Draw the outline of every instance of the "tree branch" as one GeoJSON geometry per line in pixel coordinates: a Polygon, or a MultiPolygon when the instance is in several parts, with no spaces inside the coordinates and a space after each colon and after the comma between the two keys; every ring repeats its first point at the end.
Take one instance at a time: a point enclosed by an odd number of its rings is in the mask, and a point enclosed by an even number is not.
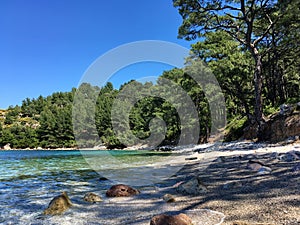
{"type": "Polygon", "coordinates": [[[231,18],[239,20],[243,20],[245,18],[241,17],[232,15],[228,13],[225,13],[225,15],[229,16],[231,18]]]}
{"type": "MultiPolygon", "coordinates": [[[[253,44],[254,46],[258,43],[268,34],[270,30],[274,25],[275,24],[270,18],[270,23],[269,25],[263,34],[255,40],[254,39],[253,44]]],[[[277,18],[276,22],[278,20],[277,18]]]]}

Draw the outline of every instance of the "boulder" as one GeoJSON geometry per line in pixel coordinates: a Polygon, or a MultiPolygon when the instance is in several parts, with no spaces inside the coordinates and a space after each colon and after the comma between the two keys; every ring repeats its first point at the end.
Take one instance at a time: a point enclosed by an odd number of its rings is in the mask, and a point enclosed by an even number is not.
{"type": "Polygon", "coordinates": [[[86,193],[83,199],[84,199],[84,201],[90,202],[92,203],[101,202],[102,200],[100,196],[94,193],[90,192],[88,193],[86,193]]]}
{"type": "Polygon", "coordinates": [[[61,214],[65,211],[72,206],[72,203],[69,198],[66,192],[64,190],[61,195],[54,197],[49,204],[48,208],[44,211],[44,214],[47,215],[56,215],[61,214]]]}
{"type": "Polygon", "coordinates": [[[119,185],[114,185],[106,192],[106,196],[109,197],[128,197],[136,195],[140,193],[138,190],[124,184],[117,184],[119,185]]]}
{"type": "Polygon", "coordinates": [[[150,223],[150,225],[193,225],[191,218],[189,217],[185,214],[182,213],[178,215],[169,215],[163,214],[154,216],[151,220],[150,223]]]}
{"type": "MultiPolygon", "coordinates": [[[[291,113],[289,112],[292,108],[288,106],[283,105],[280,113],[276,113],[269,117],[264,124],[262,128],[262,141],[266,141],[276,143],[283,141],[290,137],[295,137],[300,135],[300,111],[295,111],[291,113]]],[[[245,128],[243,138],[248,139],[253,139],[257,138],[257,131],[258,127],[257,123],[254,123],[245,128]]]]}
{"type": "Polygon", "coordinates": [[[197,195],[205,193],[208,190],[205,184],[201,181],[199,177],[195,177],[187,181],[182,183],[177,187],[177,191],[182,194],[193,195],[197,195]]]}

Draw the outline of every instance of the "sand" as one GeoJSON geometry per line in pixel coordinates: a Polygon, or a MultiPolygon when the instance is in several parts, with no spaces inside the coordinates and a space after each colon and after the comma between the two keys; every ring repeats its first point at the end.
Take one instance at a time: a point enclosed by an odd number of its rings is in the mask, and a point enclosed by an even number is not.
{"type": "Polygon", "coordinates": [[[185,213],[190,216],[193,221],[194,225],[213,225],[222,224],[226,225],[273,224],[293,225],[300,224],[300,171],[291,170],[296,164],[300,163],[299,159],[289,162],[277,159],[278,155],[274,153],[283,154],[290,151],[300,151],[300,144],[278,145],[257,144],[248,142],[235,142],[233,143],[216,143],[212,145],[205,145],[197,146],[187,149],[187,154],[171,164],[164,165],[169,167],[181,165],[181,169],[176,174],[153,185],[146,185],[142,187],[137,187],[142,193],[133,197],[119,198],[108,198],[104,197],[104,201],[87,207],[82,203],[77,204],[63,215],[59,217],[48,218],[42,221],[51,224],[83,224],[87,224],[149,225],[151,217],[162,213],[173,214],[185,213]],[[207,188],[206,192],[195,196],[179,194],[177,190],[178,185],[193,178],[198,177],[207,188]],[[272,169],[272,173],[261,174],[246,167],[250,159],[259,161],[272,169]],[[172,203],[167,203],[162,199],[165,194],[172,194],[176,201],[172,203]]]}
{"type": "Polygon", "coordinates": [[[274,152],[281,154],[291,151],[300,151],[300,143],[286,145],[284,146],[280,145],[276,146],[272,145],[248,143],[244,143],[235,143],[215,145],[205,149],[200,149],[201,153],[192,154],[199,159],[189,163],[179,172],[177,182],[181,179],[187,179],[191,176],[198,176],[207,187],[209,191],[199,196],[177,196],[178,201],[177,204],[181,206],[183,210],[198,209],[208,209],[223,213],[226,217],[222,225],[233,224],[235,221],[246,222],[243,224],[276,224],[293,225],[300,224],[300,171],[292,171],[293,166],[300,162],[299,159],[291,162],[287,162],[276,159],[274,152]],[[260,161],[272,169],[271,173],[261,175],[247,168],[247,163],[250,159],[255,159],[260,161]],[[221,155],[223,160],[218,159],[221,155]]]}

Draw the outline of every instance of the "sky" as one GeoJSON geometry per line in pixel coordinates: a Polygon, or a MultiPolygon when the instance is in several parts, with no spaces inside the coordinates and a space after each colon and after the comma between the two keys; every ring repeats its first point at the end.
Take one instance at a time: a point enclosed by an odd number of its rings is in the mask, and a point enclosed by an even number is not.
{"type": "MultiPolygon", "coordinates": [[[[172,0],[111,0],[107,1],[99,0],[2,0],[0,4],[0,77],[1,81],[0,92],[0,109],[5,109],[12,105],[20,105],[25,98],[36,98],[41,95],[46,96],[59,91],[70,91],[73,87],[77,87],[84,73],[97,58],[118,46],[132,42],[146,40],[161,40],[176,43],[189,49],[191,43],[181,39],[177,39],[177,33],[182,20],[177,10],[172,4],[172,0]]],[[[158,76],[165,70],[172,68],[168,65],[147,63],[143,65],[137,65],[126,69],[111,80],[116,88],[125,81],[146,76],[158,76]]]]}

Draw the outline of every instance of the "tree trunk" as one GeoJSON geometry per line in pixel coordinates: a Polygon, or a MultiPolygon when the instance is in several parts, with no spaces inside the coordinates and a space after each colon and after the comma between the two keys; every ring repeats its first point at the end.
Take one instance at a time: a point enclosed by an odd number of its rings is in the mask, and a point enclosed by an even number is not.
{"type": "Polygon", "coordinates": [[[255,120],[258,126],[257,135],[258,141],[264,140],[263,139],[263,134],[262,136],[263,127],[262,127],[264,123],[263,116],[263,110],[262,91],[262,60],[261,56],[258,52],[256,48],[254,48],[255,68],[254,76],[255,94],[255,107],[254,105],[255,113],[255,120]]]}

